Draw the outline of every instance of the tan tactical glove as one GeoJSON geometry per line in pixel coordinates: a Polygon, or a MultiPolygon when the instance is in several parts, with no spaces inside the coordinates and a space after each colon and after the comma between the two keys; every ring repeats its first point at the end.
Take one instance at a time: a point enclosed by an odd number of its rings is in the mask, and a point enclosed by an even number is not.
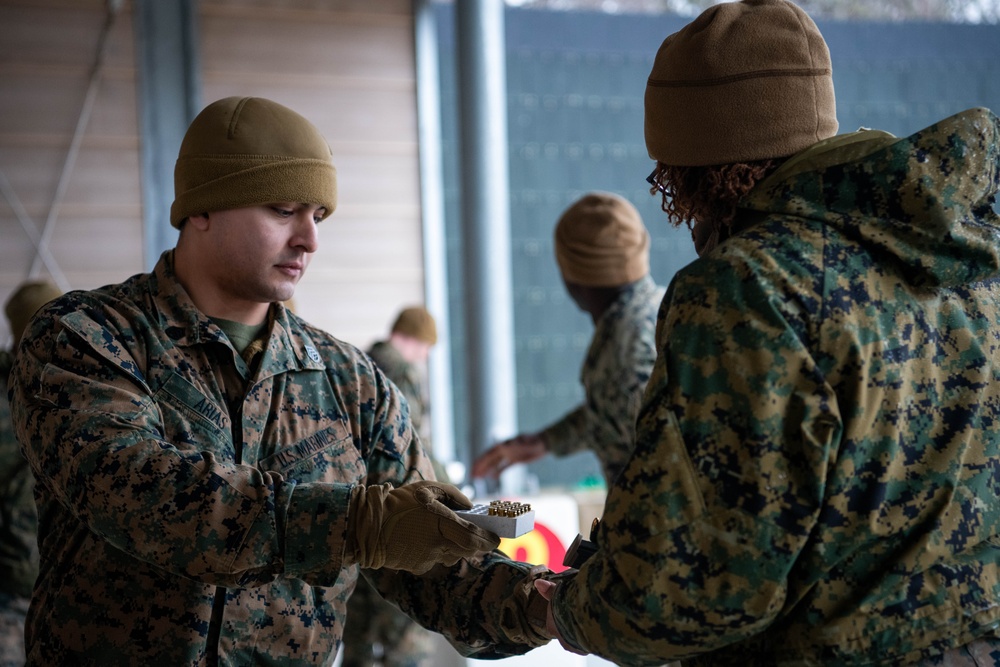
{"type": "Polygon", "coordinates": [[[473,504],[454,486],[436,481],[421,481],[394,488],[389,484],[365,487],[359,486],[352,489],[346,532],[345,564],[358,563],[361,567],[398,569],[420,574],[439,564],[452,565],[462,558],[492,550],[499,545],[499,537],[460,518],[445,503],[460,509],[469,509],[473,504]]]}

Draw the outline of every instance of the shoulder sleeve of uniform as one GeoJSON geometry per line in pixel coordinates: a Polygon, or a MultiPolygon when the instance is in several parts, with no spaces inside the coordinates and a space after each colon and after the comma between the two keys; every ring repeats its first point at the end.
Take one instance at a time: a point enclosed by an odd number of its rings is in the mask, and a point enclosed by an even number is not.
{"type": "Polygon", "coordinates": [[[548,451],[558,456],[562,456],[593,448],[593,440],[589,423],[592,417],[586,404],[584,403],[543,429],[539,434],[544,438],[548,451]]]}
{"type": "Polygon", "coordinates": [[[366,484],[392,483],[395,487],[406,482],[435,478],[429,454],[414,427],[410,406],[403,392],[376,363],[371,356],[346,343],[330,352],[327,364],[334,390],[344,393],[343,400],[357,404],[357,413],[351,416],[357,420],[360,445],[367,468],[366,484]]]}
{"type": "Polygon", "coordinates": [[[440,566],[421,576],[399,571],[365,571],[365,574],[382,595],[424,626],[443,635],[463,655],[479,659],[498,659],[521,654],[550,641],[543,629],[532,623],[529,609],[537,597],[533,582],[548,572],[545,567],[512,561],[499,552],[491,552],[469,560],[464,560],[452,567],[440,566]]]}

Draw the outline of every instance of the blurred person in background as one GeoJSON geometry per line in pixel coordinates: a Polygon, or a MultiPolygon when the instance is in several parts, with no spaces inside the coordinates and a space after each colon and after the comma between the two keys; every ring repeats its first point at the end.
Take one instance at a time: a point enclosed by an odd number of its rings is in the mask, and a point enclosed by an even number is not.
{"type": "Polygon", "coordinates": [[[61,290],[51,283],[43,280],[30,280],[21,284],[11,295],[4,306],[12,338],[10,350],[0,350],[0,667],[11,667],[25,664],[24,634],[25,620],[33,585],[38,574],[37,515],[33,494],[34,479],[27,461],[22,454],[15,436],[8,399],[8,379],[13,363],[13,356],[28,321],[38,308],[61,294],[61,290]]]}
{"type": "MultiPolygon", "coordinates": [[[[432,634],[382,598],[362,577],[348,601],[344,633],[342,667],[434,667],[434,644],[432,634]]],[[[428,432],[430,409],[427,387],[426,365],[432,348],[437,342],[437,329],[434,317],[423,306],[411,306],[400,311],[391,327],[389,337],[375,342],[367,351],[372,360],[400,390],[407,400],[412,428],[420,435],[439,481],[449,481],[444,469],[433,456],[428,432]]]]}
{"type": "Polygon", "coordinates": [[[589,315],[595,328],[580,373],[585,401],[553,423],[536,433],[523,433],[490,447],[473,462],[472,477],[496,478],[510,465],[535,461],[548,454],[562,456],[589,450],[599,459],[606,484],[611,485],[631,453],[635,434],[635,419],[655,357],[654,330],[657,309],[665,291],[649,275],[650,237],[636,208],[624,198],[607,192],[590,192],[569,206],[559,218],[554,232],[555,256],[567,292],[580,309],[589,315]]]}

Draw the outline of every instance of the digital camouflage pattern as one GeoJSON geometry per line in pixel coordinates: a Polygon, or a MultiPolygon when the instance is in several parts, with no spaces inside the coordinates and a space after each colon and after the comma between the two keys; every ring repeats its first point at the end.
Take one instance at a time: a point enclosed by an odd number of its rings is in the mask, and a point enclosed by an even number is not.
{"type": "Polygon", "coordinates": [[[24,664],[24,622],[27,605],[38,570],[37,517],[33,495],[33,477],[27,462],[21,453],[15,436],[7,394],[8,384],[7,379],[12,366],[12,353],[0,350],[0,666],[24,664]]]}
{"type": "Polygon", "coordinates": [[[0,592],[0,667],[24,667],[26,658],[24,644],[25,617],[29,604],[29,598],[14,596],[0,592]]]}
{"type": "MultiPolygon", "coordinates": [[[[309,325],[276,304],[270,335],[253,375],[221,330],[197,310],[173,274],[171,250],[162,256],[154,272],[90,292],[72,292],[47,305],[34,318],[15,359],[11,396],[15,427],[36,476],[41,556],[39,579],[27,617],[26,640],[31,665],[331,665],[340,644],[346,602],[359,573],[357,565],[342,566],[349,493],[353,484],[404,483],[432,477],[431,463],[410,428],[405,401],[363,352],[309,325]]],[[[385,570],[364,574],[383,595],[453,640],[464,653],[490,658],[520,653],[546,640],[524,619],[536,570],[493,553],[419,576],[385,570]]]]}
{"type": "Polygon", "coordinates": [[[410,420],[412,427],[422,438],[426,439],[427,435],[424,429],[429,424],[429,408],[428,401],[419,367],[405,360],[396,348],[389,341],[378,341],[372,345],[367,352],[377,366],[399,389],[407,400],[409,407],[410,420]]]}
{"type": "Polygon", "coordinates": [[[794,157],[747,196],[740,231],[675,275],[658,317],[656,362],[640,412],[635,453],[609,493],[597,553],[555,595],[556,624],[571,642],[623,665],[650,665],[681,656],[687,665],[893,665],[926,659],[996,632],[1000,619],[1000,222],[992,206],[1000,181],[1000,122],[989,110],[972,108],[904,139],[871,130],[831,138],[794,157]]]}
{"type": "Polygon", "coordinates": [[[950,649],[941,654],[922,660],[917,663],[911,663],[912,667],[975,667],[994,666],[1000,664],[1000,638],[992,638],[978,639],[961,647],[950,649]]]}
{"type": "Polygon", "coordinates": [[[549,451],[559,456],[587,450],[594,452],[601,464],[606,481],[610,485],[621,470],[631,453],[635,435],[635,423],[644,389],[650,375],[656,355],[655,338],[656,312],[665,292],[647,274],[622,294],[602,315],[596,324],[589,348],[581,369],[580,379],[585,391],[585,402],[540,432],[549,451]]]}
{"type": "Polygon", "coordinates": [[[0,592],[17,597],[29,598],[38,571],[37,526],[37,516],[33,494],[33,476],[16,440],[8,398],[8,378],[12,365],[12,353],[0,351],[0,444],[0,592]]]}
{"type": "MultiPolygon", "coordinates": [[[[433,645],[431,634],[385,600],[362,578],[348,600],[347,618],[344,631],[341,667],[369,667],[376,664],[386,667],[432,667],[433,645]]],[[[378,341],[367,351],[375,364],[399,389],[407,400],[412,429],[422,435],[422,426],[428,423],[428,405],[419,368],[406,360],[389,341],[378,341]]],[[[440,469],[431,456],[436,478],[446,480],[440,473],[440,469]]]]}
{"type": "Polygon", "coordinates": [[[341,667],[369,667],[376,665],[383,667],[435,667],[433,635],[410,618],[381,598],[376,591],[362,578],[349,599],[343,642],[341,667]]]}

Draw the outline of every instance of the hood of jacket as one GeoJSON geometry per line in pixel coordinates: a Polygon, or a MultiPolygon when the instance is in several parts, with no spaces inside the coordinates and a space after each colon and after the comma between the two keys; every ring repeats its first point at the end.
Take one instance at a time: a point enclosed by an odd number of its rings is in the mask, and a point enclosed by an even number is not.
{"type": "Polygon", "coordinates": [[[986,108],[975,108],[958,113],[908,137],[898,138],[882,131],[866,130],[828,138],[791,158],[742,200],[741,207],[759,215],[788,215],[821,220],[895,263],[904,280],[923,287],[954,287],[1000,276],[1000,220],[993,205],[1000,180],[1000,119],[986,108]]]}

